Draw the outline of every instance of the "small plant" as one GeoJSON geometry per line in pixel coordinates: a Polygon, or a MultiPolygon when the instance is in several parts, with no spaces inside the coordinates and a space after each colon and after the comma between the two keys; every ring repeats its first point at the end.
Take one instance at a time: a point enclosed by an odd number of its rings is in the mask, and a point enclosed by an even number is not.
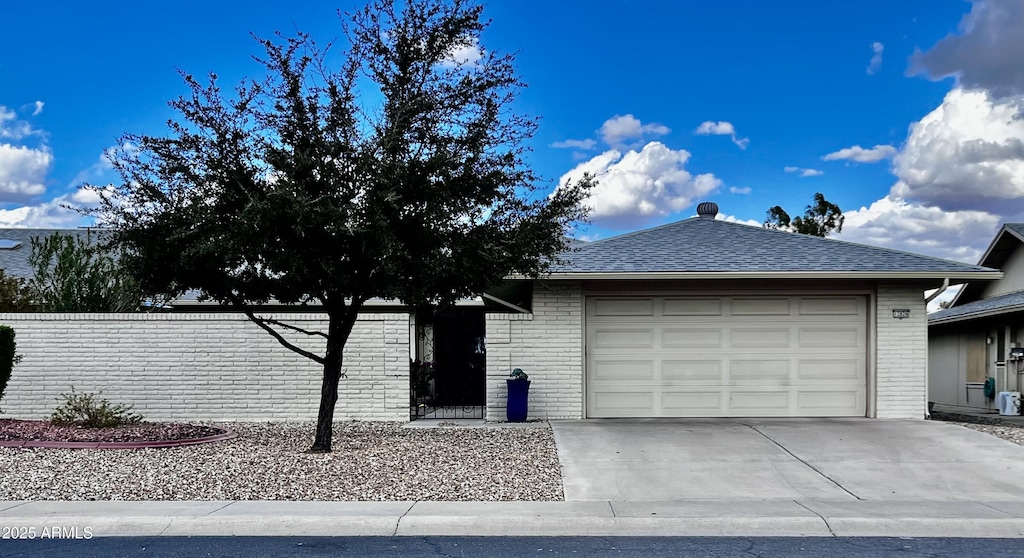
{"type": "Polygon", "coordinates": [[[132,412],[132,407],[119,404],[112,404],[106,399],[100,397],[100,393],[95,394],[87,393],[77,394],[72,386],[70,394],[60,394],[64,401],[51,415],[51,423],[58,425],[71,425],[89,428],[105,428],[136,424],[142,421],[142,416],[132,412]]]}
{"type": "Polygon", "coordinates": [[[528,380],[528,375],[520,368],[514,368],[510,374],[510,378],[514,380],[521,380],[523,381],[528,380]]]}
{"type": "Polygon", "coordinates": [[[12,370],[14,365],[21,361],[21,356],[16,353],[15,330],[9,326],[0,325],[0,400],[2,400],[6,388],[12,374],[12,370]]]}

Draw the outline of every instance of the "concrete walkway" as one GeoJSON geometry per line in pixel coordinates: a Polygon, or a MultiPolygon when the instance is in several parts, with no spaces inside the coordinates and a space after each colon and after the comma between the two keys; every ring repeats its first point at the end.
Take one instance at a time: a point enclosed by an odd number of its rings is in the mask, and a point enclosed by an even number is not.
{"type": "Polygon", "coordinates": [[[43,532],[97,536],[421,536],[429,535],[496,536],[658,536],[803,536],[1024,537],[1024,502],[959,502],[955,507],[941,502],[910,501],[869,502],[803,499],[758,501],[556,502],[48,502],[0,502],[0,524],[21,533],[33,528],[36,538],[43,532]]]}

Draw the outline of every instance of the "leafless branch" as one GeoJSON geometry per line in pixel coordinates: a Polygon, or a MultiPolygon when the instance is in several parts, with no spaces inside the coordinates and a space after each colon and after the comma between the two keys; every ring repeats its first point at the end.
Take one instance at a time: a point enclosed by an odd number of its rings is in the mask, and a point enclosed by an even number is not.
{"type": "Polygon", "coordinates": [[[266,318],[258,316],[256,318],[261,321],[268,324],[274,325],[310,336],[319,336],[328,339],[328,335],[324,332],[313,330],[308,330],[270,318],[266,318]]]}
{"type": "MultiPolygon", "coordinates": [[[[251,310],[240,300],[234,297],[230,297],[229,302],[237,309],[244,313],[248,319],[267,332],[279,342],[282,346],[321,365],[325,365],[326,361],[324,357],[303,349],[293,344],[287,340],[267,323],[268,319],[255,316],[251,310]]],[[[316,333],[303,332],[312,335],[316,333]]],[[[281,326],[286,327],[286,323],[281,326]]]]}

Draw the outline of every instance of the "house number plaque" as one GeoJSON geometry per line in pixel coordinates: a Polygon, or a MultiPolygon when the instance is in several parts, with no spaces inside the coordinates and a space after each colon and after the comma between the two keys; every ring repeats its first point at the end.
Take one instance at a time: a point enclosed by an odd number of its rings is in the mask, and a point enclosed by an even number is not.
{"type": "Polygon", "coordinates": [[[893,318],[898,319],[905,319],[910,317],[910,309],[892,309],[893,318]]]}

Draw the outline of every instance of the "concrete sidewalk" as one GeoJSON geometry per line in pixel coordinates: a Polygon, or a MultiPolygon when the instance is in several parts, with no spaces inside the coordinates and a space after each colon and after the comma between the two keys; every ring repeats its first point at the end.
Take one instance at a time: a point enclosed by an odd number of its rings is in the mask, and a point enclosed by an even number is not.
{"type": "Polygon", "coordinates": [[[0,524],[27,539],[30,528],[35,537],[60,532],[66,537],[87,532],[92,536],[421,536],[429,535],[544,536],[660,536],[896,536],[919,537],[1024,537],[1024,502],[926,501],[862,501],[800,499],[786,500],[511,502],[303,502],[283,501],[137,502],[73,501],[0,502],[0,524]]]}

